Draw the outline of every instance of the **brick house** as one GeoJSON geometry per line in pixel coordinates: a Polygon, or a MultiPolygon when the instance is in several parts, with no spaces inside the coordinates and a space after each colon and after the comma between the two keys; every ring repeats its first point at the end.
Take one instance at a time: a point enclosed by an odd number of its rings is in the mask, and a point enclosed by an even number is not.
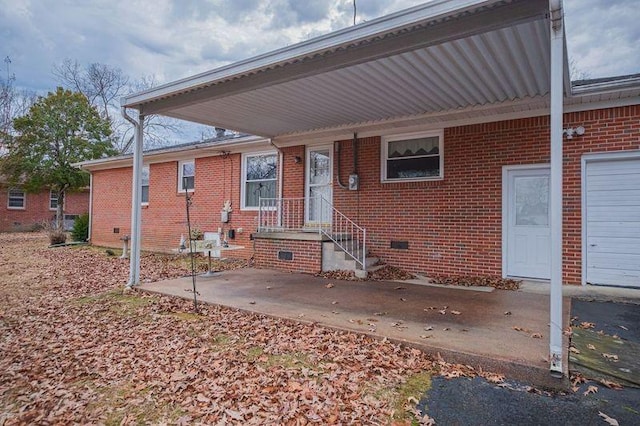
{"type": "MultiPolygon", "coordinates": [[[[440,274],[489,275],[548,279],[548,246],[542,253],[533,251],[511,253],[505,248],[517,243],[518,228],[508,220],[533,221],[534,238],[548,245],[548,228],[540,234],[536,229],[545,227],[548,205],[536,203],[521,207],[511,191],[517,191],[519,183],[542,183],[542,190],[548,190],[549,156],[549,116],[522,118],[444,128],[435,132],[384,135],[337,141],[327,144],[294,145],[275,148],[268,139],[250,136],[226,138],[145,152],[144,185],[142,211],[142,249],[167,252],[178,247],[181,235],[186,235],[184,191],[180,188],[180,170],[193,163],[192,226],[208,232],[222,231],[230,243],[246,247],[229,255],[246,258],[255,257],[257,266],[313,273],[323,269],[322,248],[327,239],[319,236],[304,205],[310,203],[310,173],[312,156],[330,160],[330,197],[334,208],[367,230],[368,251],[388,264],[426,275],[440,274]],[[442,145],[442,176],[406,179],[383,176],[391,161],[387,146],[400,146],[413,139],[425,144],[432,143],[435,136],[442,145]],[[284,204],[266,206],[260,213],[256,198],[249,194],[255,186],[247,176],[248,163],[271,158],[271,179],[263,179],[263,197],[276,198],[280,190],[284,204]],[[355,170],[359,178],[358,190],[340,187],[355,170]],[[228,222],[222,223],[220,213],[226,200],[233,202],[228,222]],[[518,217],[524,208],[530,208],[530,217],[518,217]],[[279,259],[284,252],[292,254],[293,260],[279,259]],[[268,223],[277,213],[281,223],[268,223]],[[353,146],[357,148],[357,160],[354,167],[353,146]],[[262,232],[258,232],[259,214],[262,218],[262,232]],[[529,262],[517,263],[518,256],[522,256],[529,262]]],[[[603,239],[599,226],[609,226],[611,232],[629,232],[629,227],[617,231],[615,223],[601,224],[600,212],[605,202],[616,203],[613,223],[633,213],[629,207],[638,196],[634,184],[640,173],[640,104],[570,112],[564,115],[565,127],[584,127],[584,134],[564,141],[564,258],[563,281],[568,284],[582,283],[582,234],[594,227],[592,241],[603,239]],[[594,220],[583,230],[583,191],[621,191],[621,200],[614,197],[594,201],[594,220]],[[599,173],[614,173],[621,176],[606,183],[596,180],[599,173]],[[584,173],[594,174],[594,184],[582,179],[584,173]]],[[[130,234],[132,155],[89,161],[82,166],[92,174],[91,242],[96,245],[118,247],[123,236],[130,234]]],[[[631,233],[622,243],[631,246],[628,263],[635,258],[631,233]]],[[[542,196],[548,203],[548,194],[529,193],[525,186],[523,196],[542,196]]],[[[599,284],[625,285],[607,280],[599,284]]]]}
{"type": "MultiPolygon", "coordinates": [[[[25,231],[32,230],[46,223],[51,223],[55,221],[57,202],[57,195],[47,189],[36,193],[28,193],[19,188],[15,188],[0,184],[0,208],[2,212],[0,216],[0,232],[25,231]]],[[[65,212],[64,225],[66,229],[70,229],[76,217],[89,211],[89,189],[66,193],[64,210],[65,212]]]]}
{"type": "MultiPolygon", "coordinates": [[[[640,74],[570,83],[562,0],[437,0],[123,98],[120,106],[137,128],[134,155],[119,173],[101,183],[131,190],[132,254],[129,285],[136,285],[140,278],[139,255],[146,233],[160,236],[164,231],[157,220],[180,222],[173,208],[151,212],[154,172],[172,184],[165,203],[179,206],[178,178],[195,170],[195,205],[202,205],[196,217],[215,226],[223,200],[233,201],[230,226],[241,244],[252,249],[257,265],[312,272],[341,263],[336,253],[362,271],[368,267],[367,253],[414,272],[516,276],[550,281],[550,371],[562,374],[562,284],[588,283],[640,287],[640,186],[640,74]],[[144,163],[152,156],[142,154],[144,116],[158,114],[258,135],[259,142],[222,146],[216,155],[200,155],[198,150],[189,153],[194,161],[181,157],[150,167],[149,207],[146,216],[141,206],[144,163]],[[137,118],[127,115],[136,109],[137,118]]],[[[96,197],[100,177],[93,171],[96,197]]],[[[128,199],[124,192],[117,193],[118,201],[128,199]]],[[[110,227],[108,214],[100,226],[110,227]]],[[[99,227],[96,210],[94,228],[99,227]]]]}

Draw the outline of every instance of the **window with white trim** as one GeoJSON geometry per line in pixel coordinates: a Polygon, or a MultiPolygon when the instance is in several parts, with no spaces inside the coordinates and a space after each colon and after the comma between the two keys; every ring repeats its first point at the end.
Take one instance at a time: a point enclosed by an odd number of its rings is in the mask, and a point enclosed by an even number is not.
{"type": "Polygon", "coordinates": [[[149,201],[149,184],[150,170],[149,166],[143,166],[142,171],[141,195],[141,203],[144,205],[148,205],[149,201]]]}
{"type": "Polygon", "coordinates": [[[187,161],[180,161],[178,164],[178,192],[194,191],[195,183],[195,160],[189,160],[187,161]]]}
{"type": "Polygon", "coordinates": [[[277,153],[259,153],[255,154],[243,154],[241,200],[242,198],[241,208],[249,210],[259,208],[259,198],[273,198],[277,197],[277,153]]]}
{"type": "Polygon", "coordinates": [[[57,210],[58,202],[58,194],[56,191],[50,190],[49,205],[49,209],[52,210],[57,210]]]}
{"type": "Polygon", "coordinates": [[[406,181],[434,180],[443,178],[443,132],[439,131],[384,137],[382,143],[382,151],[381,180],[385,182],[406,181]]]}
{"type": "Polygon", "coordinates": [[[20,189],[13,188],[8,190],[8,202],[7,207],[10,209],[25,209],[26,196],[24,191],[20,189]]]}

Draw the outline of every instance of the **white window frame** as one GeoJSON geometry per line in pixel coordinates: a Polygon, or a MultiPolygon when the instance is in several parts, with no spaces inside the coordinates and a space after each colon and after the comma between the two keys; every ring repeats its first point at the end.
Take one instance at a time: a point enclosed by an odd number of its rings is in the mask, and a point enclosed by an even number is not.
{"type": "Polygon", "coordinates": [[[381,158],[380,173],[382,183],[414,182],[423,181],[435,181],[444,179],[444,130],[437,130],[435,131],[430,131],[402,134],[391,135],[382,137],[381,146],[381,158]],[[414,178],[387,178],[387,167],[389,142],[401,140],[407,140],[423,138],[425,137],[438,137],[439,154],[439,175],[437,176],[414,178]]]}
{"type": "MultiPolygon", "coordinates": [[[[279,168],[278,165],[279,157],[277,151],[266,151],[262,152],[257,152],[243,153],[242,155],[241,188],[240,192],[241,200],[241,210],[252,211],[258,211],[260,206],[246,206],[246,186],[247,159],[251,157],[262,156],[268,156],[272,155],[276,157],[276,175],[275,179],[276,185],[276,192],[279,190],[277,189],[279,168]]],[[[269,182],[273,179],[268,179],[269,182]]],[[[278,195],[276,193],[276,198],[278,195]]]]}
{"type": "Polygon", "coordinates": [[[9,188],[7,192],[7,208],[11,210],[25,210],[26,208],[26,193],[24,190],[17,188],[9,188]],[[22,192],[22,206],[10,206],[10,199],[13,198],[18,198],[16,197],[11,197],[11,191],[18,191],[22,192]]]}
{"type": "Polygon", "coordinates": [[[57,193],[50,189],[49,200],[49,210],[54,211],[58,210],[57,209],[57,201],[58,203],[57,193]],[[55,200],[56,204],[56,207],[52,207],[52,203],[54,200],[53,196],[55,195],[56,196],[55,200]]]}
{"type": "Polygon", "coordinates": [[[194,188],[188,189],[188,192],[194,192],[195,188],[195,178],[196,174],[195,165],[195,159],[190,159],[192,160],[183,160],[178,162],[178,184],[177,188],[179,193],[183,193],[186,192],[183,186],[183,169],[184,169],[183,165],[187,164],[192,163],[194,167],[194,175],[193,173],[194,181],[194,188]]]}
{"type": "MultiPolygon", "coordinates": [[[[150,185],[150,166],[148,165],[144,165],[143,168],[143,176],[144,174],[144,170],[147,170],[147,174],[148,178],[147,185],[144,185],[144,183],[142,179],[141,182],[141,191],[140,195],[141,199],[141,206],[145,206],[149,205],[149,201],[147,198],[147,201],[142,201],[142,199],[143,193],[142,188],[147,187],[147,197],[151,196],[150,195],[149,191],[150,185]]],[[[194,178],[194,182],[195,184],[195,180],[194,178]]]]}

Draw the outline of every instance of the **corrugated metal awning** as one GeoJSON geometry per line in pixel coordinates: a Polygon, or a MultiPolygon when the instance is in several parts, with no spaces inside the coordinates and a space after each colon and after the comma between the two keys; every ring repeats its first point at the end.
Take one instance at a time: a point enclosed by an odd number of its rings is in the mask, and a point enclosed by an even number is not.
{"type": "Polygon", "coordinates": [[[429,3],[258,57],[122,99],[124,106],[136,108],[146,115],[154,113],[269,137],[275,137],[336,128],[359,129],[390,120],[410,119],[432,114],[487,114],[486,106],[504,107],[511,102],[514,108],[530,108],[529,103],[540,105],[540,99],[548,94],[550,85],[548,0],[454,0],[429,3]]]}

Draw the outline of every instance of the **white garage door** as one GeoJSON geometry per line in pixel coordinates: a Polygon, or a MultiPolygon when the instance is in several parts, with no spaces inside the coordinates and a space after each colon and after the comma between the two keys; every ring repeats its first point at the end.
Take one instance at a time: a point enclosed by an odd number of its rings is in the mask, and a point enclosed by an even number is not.
{"type": "Polygon", "coordinates": [[[608,157],[604,155],[585,162],[584,186],[585,190],[586,240],[586,282],[590,284],[619,286],[640,288],[640,154],[615,154],[608,157]]]}

